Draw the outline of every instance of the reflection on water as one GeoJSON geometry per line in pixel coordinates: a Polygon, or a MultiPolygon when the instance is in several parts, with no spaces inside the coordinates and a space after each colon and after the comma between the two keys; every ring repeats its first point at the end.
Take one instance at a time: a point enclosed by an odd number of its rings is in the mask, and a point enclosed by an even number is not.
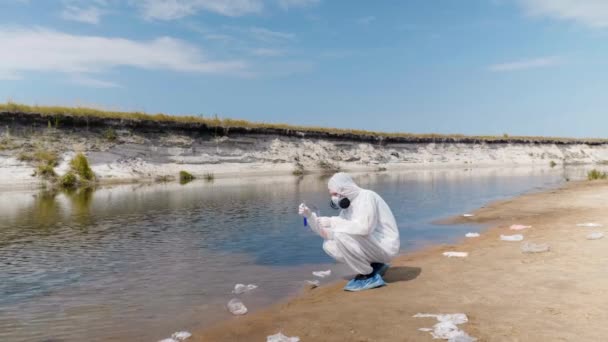
{"type": "MultiPolygon", "coordinates": [[[[253,310],[299,290],[312,271],[320,269],[332,262],[321,250],[321,240],[306,229],[296,213],[298,204],[303,201],[318,205],[323,215],[335,214],[327,205],[326,177],[310,176],[305,178],[280,177],[239,180],[217,180],[213,183],[196,182],[183,186],[176,184],[146,185],[127,185],[97,189],[83,189],[71,192],[13,192],[1,194],[0,221],[0,341],[91,341],[116,339],[157,340],[176,330],[208,325],[217,320],[229,317],[224,307],[236,282],[260,284],[254,295],[242,299],[253,310]]],[[[378,191],[393,209],[402,233],[404,251],[429,243],[455,241],[471,227],[434,225],[429,222],[438,218],[471,210],[497,198],[558,184],[565,178],[575,179],[584,176],[584,169],[476,169],[468,170],[413,171],[398,173],[359,174],[355,178],[361,185],[378,191]]],[[[349,274],[344,267],[332,266],[335,278],[349,274]]]]}

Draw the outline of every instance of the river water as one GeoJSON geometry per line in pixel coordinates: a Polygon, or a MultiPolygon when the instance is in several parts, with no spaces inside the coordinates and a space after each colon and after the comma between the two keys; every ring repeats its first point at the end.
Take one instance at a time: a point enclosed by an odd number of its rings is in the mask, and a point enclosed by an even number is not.
{"type": "MultiPolygon", "coordinates": [[[[334,265],[321,249],[322,240],[305,228],[296,210],[301,201],[316,205],[324,215],[336,214],[328,205],[327,178],[316,176],[297,178],[292,176],[191,182],[187,184],[124,185],[72,192],[21,191],[0,193],[0,341],[157,341],[179,330],[205,327],[220,320],[233,318],[224,307],[234,295],[230,293],[235,283],[256,283],[260,289],[240,297],[249,308],[254,310],[301,291],[305,280],[314,278],[310,273],[315,270],[333,269],[333,275],[323,283],[350,275],[344,266],[334,265]]],[[[567,179],[584,177],[584,169],[481,168],[452,170],[419,170],[395,173],[356,174],[354,178],[363,187],[377,191],[392,208],[401,231],[403,252],[411,251],[429,244],[458,241],[468,231],[479,227],[439,225],[431,223],[437,219],[470,211],[490,201],[559,185],[567,179]]]]}

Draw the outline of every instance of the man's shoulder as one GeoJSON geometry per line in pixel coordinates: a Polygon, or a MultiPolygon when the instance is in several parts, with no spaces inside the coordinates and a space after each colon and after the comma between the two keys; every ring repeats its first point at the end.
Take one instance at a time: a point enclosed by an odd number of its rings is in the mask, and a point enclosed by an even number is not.
{"type": "Polygon", "coordinates": [[[367,189],[363,189],[362,191],[362,195],[363,193],[365,197],[366,196],[370,198],[382,199],[380,195],[374,191],[372,190],[367,189]]]}

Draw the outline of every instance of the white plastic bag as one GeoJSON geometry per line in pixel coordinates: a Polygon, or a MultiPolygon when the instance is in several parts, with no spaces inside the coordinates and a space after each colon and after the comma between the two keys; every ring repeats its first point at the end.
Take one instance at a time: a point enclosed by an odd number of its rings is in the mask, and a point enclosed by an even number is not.
{"type": "Polygon", "coordinates": [[[324,278],[331,275],[331,270],[328,270],[324,271],[318,271],[312,272],[313,275],[320,278],[324,278]]]}
{"type": "Polygon", "coordinates": [[[461,330],[459,334],[449,339],[448,338],[448,342],[473,342],[477,341],[477,339],[472,337],[465,332],[461,330]]]}
{"type": "Polygon", "coordinates": [[[604,233],[600,232],[594,232],[589,234],[585,237],[589,240],[596,240],[600,239],[604,237],[604,233]]]}
{"type": "Polygon", "coordinates": [[[460,258],[464,258],[468,256],[468,252],[463,252],[447,251],[449,252],[444,252],[443,255],[449,258],[456,257],[460,258]]]}
{"type": "Polygon", "coordinates": [[[426,314],[418,313],[412,317],[421,318],[426,318],[431,317],[436,318],[439,323],[434,324],[433,329],[427,328],[421,328],[418,330],[430,332],[434,339],[440,339],[447,340],[450,342],[472,342],[477,340],[471,337],[465,332],[459,329],[458,325],[463,324],[468,322],[468,318],[464,313],[450,314],[426,314]]]}
{"type": "Polygon", "coordinates": [[[464,217],[474,217],[474,214],[467,213],[465,214],[461,215],[464,217]]]}
{"type": "Polygon", "coordinates": [[[243,284],[236,284],[234,289],[233,292],[235,294],[241,294],[255,289],[259,287],[258,286],[254,284],[245,285],[243,284]]]}
{"type": "Polygon", "coordinates": [[[592,228],[597,228],[602,227],[602,224],[594,223],[581,223],[576,225],[579,227],[592,228]]]}
{"type": "Polygon", "coordinates": [[[505,241],[509,241],[516,242],[521,241],[524,239],[523,235],[519,234],[514,234],[516,235],[500,235],[500,240],[505,241]]]}
{"type": "Polygon", "coordinates": [[[186,331],[182,331],[178,332],[175,332],[170,338],[164,339],[158,342],[179,342],[184,341],[191,337],[193,335],[192,334],[186,331]]]}
{"type": "Polygon", "coordinates": [[[310,288],[315,288],[320,286],[320,284],[319,280],[306,280],[306,282],[312,287],[310,288]]]}
{"type": "Polygon", "coordinates": [[[231,300],[230,300],[228,304],[227,305],[228,310],[234,315],[242,315],[247,314],[248,310],[244,304],[239,300],[239,299],[235,298],[231,300]]]}
{"type": "Polygon", "coordinates": [[[278,334],[267,336],[267,342],[299,342],[301,338],[297,337],[290,337],[286,336],[279,332],[278,334]]]}
{"type": "Polygon", "coordinates": [[[550,246],[548,244],[544,243],[538,244],[527,241],[523,243],[522,242],[521,249],[523,253],[540,253],[547,252],[550,250],[550,246]]]}
{"type": "Polygon", "coordinates": [[[532,228],[532,226],[523,225],[519,224],[513,224],[515,225],[511,225],[510,228],[512,230],[522,230],[532,228]]]}
{"type": "Polygon", "coordinates": [[[470,238],[476,238],[480,236],[480,234],[478,233],[470,232],[466,234],[465,237],[470,238]]]}
{"type": "Polygon", "coordinates": [[[192,335],[190,332],[186,331],[178,331],[180,332],[176,332],[170,337],[173,339],[179,341],[184,341],[192,336],[192,335]]]}

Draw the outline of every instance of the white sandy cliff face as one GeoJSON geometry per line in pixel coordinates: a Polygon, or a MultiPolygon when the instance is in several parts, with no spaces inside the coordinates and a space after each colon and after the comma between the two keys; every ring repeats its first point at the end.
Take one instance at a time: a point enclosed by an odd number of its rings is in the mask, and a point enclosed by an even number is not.
{"type": "Polygon", "coordinates": [[[116,138],[110,141],[101,133],[73,130],[44,129],[17,134],[5,129],[0,132],[6,147],[0,151],[0,186],[38,184],[39,180],[34,175],[34,166],[18,160],[20,152],[41,149],[50,149],[60,152],[61,161],[55,169],[59,175],[67,172],[69,160],[77,152],[85,152],[94,171],[100,181],[124,181],[154,179],[160,176],[176,176],[182,169],[198,177],[211,172],[217,177],[290,174],[296,170],[306,172],[331,171],[338,168],[353,171],[396,169],[430,167],[460,167],[538,165],[547,166],[552,162],[556,164],[582,164],[605,163],[608,159],[608,145],[565,144],[483,143],[425,143],[375,144],[344,140],[329,140],[254,134],[250,135],[242,134],[218,137],[202,136],[161,132],[135,133],[128,130],[116,130],[116,138]]]}

